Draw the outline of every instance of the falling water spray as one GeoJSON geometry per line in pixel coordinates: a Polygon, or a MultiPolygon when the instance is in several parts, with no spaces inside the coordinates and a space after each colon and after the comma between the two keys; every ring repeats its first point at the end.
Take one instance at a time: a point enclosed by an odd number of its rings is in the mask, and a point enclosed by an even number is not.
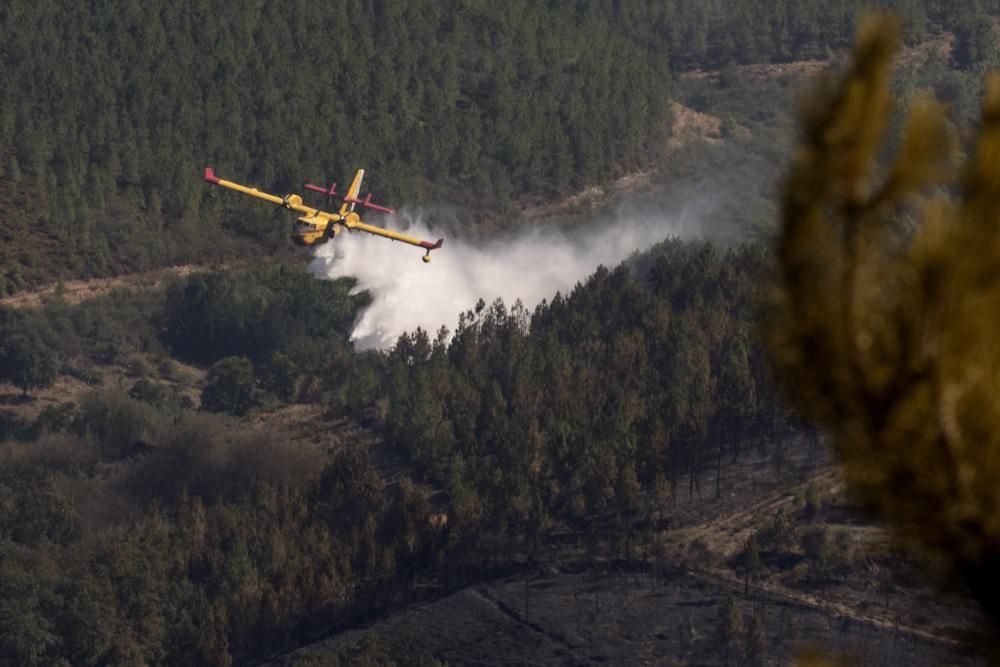
{"type": "MultiPolygon", "coordinates": [[[[489,303],[499,298],[509,305],[519,299],[529,309],[558,292],[566,293],[600,265],[614,266],[633,254],[669,237],[689,237],[698,234],[700,216],[691,205],[673,215],[610,217],[605,221],[567,230],[535,227],[519,230],[506,236],[482,242],[467,241],[457,234],[445,235],[444,247],[432,253],[432,263],[421,263],[419,249],[358,232],[341,234],[332,242],[318,249],[309,269],[315,276],[327,279],[354,277],[357,281],[356,291],[368,291],[373,300],[355,324],[351,337],[358,349],[391,348],[400,334],[420,327],[433,335],[443,326],[453,329],[460,313],[473,307],[480,298],[489,303]]],[[[403,212],[386,219],[386,226],[422,238],[437,238],[444,235],[428,229],[422,215],[403,212]]]]}

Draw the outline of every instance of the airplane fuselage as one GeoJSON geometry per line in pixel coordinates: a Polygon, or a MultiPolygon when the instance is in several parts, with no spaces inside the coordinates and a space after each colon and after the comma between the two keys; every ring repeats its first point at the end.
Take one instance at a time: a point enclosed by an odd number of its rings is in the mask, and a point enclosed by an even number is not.
{"type": "Polygon", "coordinates": [[[315,225],[307,223],[305,224],[296,224],[291,235],[291,239],[296,245],[305,246],[310,246],[322,244],[329,240],[329,236],[326,233],[325,225],[315,225]]]}
{"type": "Polygon", "coordinates": [[[313,246],[323,244],[341,232],[345,221],[360,222],[359,218],[355,212],[349,212],[344,216],[339,216],[335,214],[331,216],[306,216],[298,218],[294,224],[291,239],[296,245],[305,246],[313,246]]]}
{"type": "Polygon", "coordinates": [[[311,220],[307,218],[300,218],[294,223],[292,231],[291,238],[296,245],[305,246],[309,246],[321,244],[328,240],[327,228],[331,223],[327,220],[311,220]]]}

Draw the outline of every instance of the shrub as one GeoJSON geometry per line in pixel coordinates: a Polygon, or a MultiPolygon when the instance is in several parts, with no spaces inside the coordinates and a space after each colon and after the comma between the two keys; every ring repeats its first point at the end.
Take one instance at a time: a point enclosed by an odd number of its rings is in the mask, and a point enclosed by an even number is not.
{"type": "Polygon", "coordinates": [[[59,365],[53,350],[49,349],[35,332],[27,329],[11,333],[3,332],[0,344],[0,377],[20,388],[26,396],[30,389],[49,387],[56,379],[59,365]]]}
{"type": "Polygon", "coordinates": [[[103,460],[114,460],[122,458],[147,445],[155,432],[159,420],[152,407],[136,400],[120,390],[94,392],[83,399],[79,416],[74,420],[73,427],[78,434],[95,444],[103,460]]]}
{"type": "Polygon", "coordinates": [[[34,439],[46,432],[58,432],[68,429],[72,424],[76,414],[75,410],[76,406],[71,402],[63,402],[56,405],[48,405],[39,413],[31,427],[31,435],[34,439]]]}
{"type": "Polygon", "coordinates": [[[207,383],[201,395],[201,409],[213,412],[225,412],[239,416],[245,414],[259,402],[255,385],[253,364],[246,357],[227,357],[218,361],[209,368],[207,383]]]}
{"type": "Polygon", "coordinates": [[[165,394],[163,387],[147,378],[143,377],[135,382],[129,391],[129,396],[134,399],[155,406],[163,405],[165,394]]]}

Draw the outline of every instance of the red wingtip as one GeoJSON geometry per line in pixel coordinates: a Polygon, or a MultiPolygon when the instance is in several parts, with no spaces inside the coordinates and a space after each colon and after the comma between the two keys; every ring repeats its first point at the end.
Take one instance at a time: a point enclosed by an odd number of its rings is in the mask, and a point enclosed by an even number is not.
{"type": "Polygon", "coordinates": [[[432,250],[437,249],[442,247],[443,243],[443,239],[438,239],[436,243],[432,243],[425,241],[420,242],[420,246],[428,250],[432,250]]]}
{"type": "Polygon", "coordinates": [[[220,179],[216,177],[212,168],[210,167],[206,167],[204,173],[204,180],[209,183],[218,184],[220,179]]]}

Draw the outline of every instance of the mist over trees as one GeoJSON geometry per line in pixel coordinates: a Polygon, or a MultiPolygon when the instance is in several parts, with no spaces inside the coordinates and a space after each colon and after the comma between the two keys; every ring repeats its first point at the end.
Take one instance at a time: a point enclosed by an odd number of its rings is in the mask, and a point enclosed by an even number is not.
{"type": "Polygon", "coordinates": [[[450,342],[422,331],[402,336],[389,354],[359,357],[350,377],[360,384],[344,388],[344,409],[374,417],[387,443],[401,451],[420,473],[446,489],[451,500],[448,529],[484,545],[497,542],[485,552],[471,551],[469,559],[504,549],[503,531],[539,540],[553,519],[580,521],[609,510],[622,514],[624,532],[636,517],[639,497],[668,489],[672,498],[715,498],[720,492],[717,474],[722,457],[735,460],[746,446],[782,427],[781,412],[752,334],[754,302],[767,259],[755,246],[721,252],[710,245],[667,242],[636,259],[634,266],[650,268],[637,276],[625,265],[612,270],[602,268],[568,295],[558,295],[529,314],[518,304],[481,304],[462,316],[450,342]]]}

